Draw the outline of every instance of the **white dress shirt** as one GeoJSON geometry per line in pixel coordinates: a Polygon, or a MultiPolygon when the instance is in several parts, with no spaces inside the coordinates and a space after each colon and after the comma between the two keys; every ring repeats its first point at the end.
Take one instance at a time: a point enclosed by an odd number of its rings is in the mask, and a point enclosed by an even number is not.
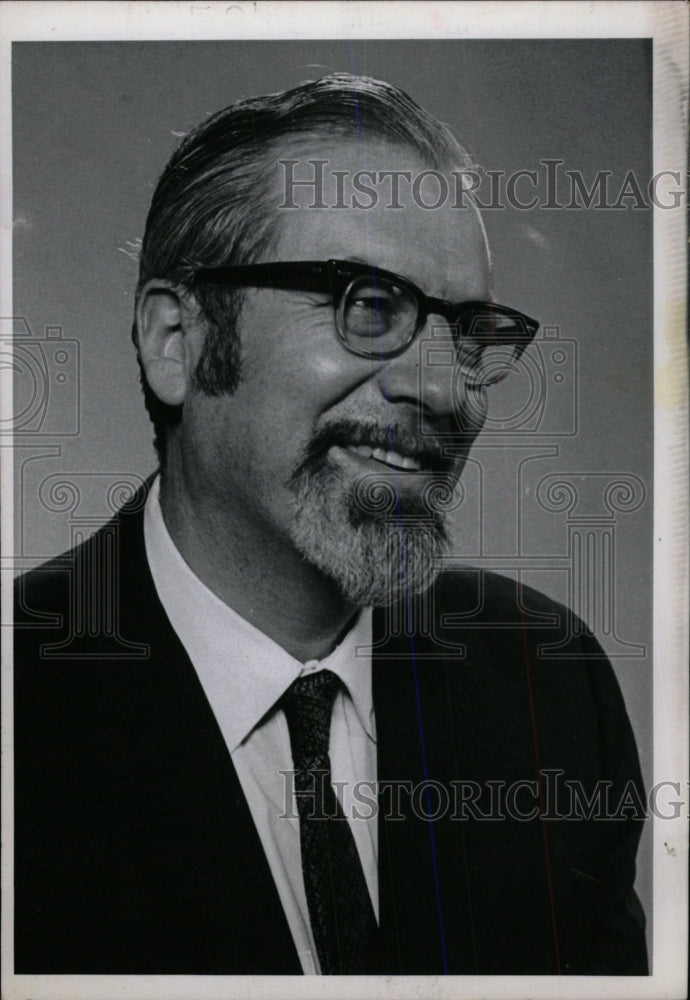
{"type": "Polygon", "coordinates": [[[165,524],[159,501],[159,477],[153,483],[145,506],[144,527],[147,558],[159,598],[198,675],[226,743],[268,861],[304,973],[319,974],[320,968],[310,923],[302,873],[298,813],[292,790],[292,760],[287,722],[281,708],[271,711],[297,677],[327,667],[343,681],[333,707],[329,749],[334,787],[352,829],[375,914],[378,920],[377,827],[375,812],[353,798],[353,783],[368,782],[363,794],[371,800],[376,776],[376,741],[371,682],[371,657],[366,651],[358,655],[358,647],[372,647],[372,611],[364,610],[349,633],[327,658],[301,663],[221,601],[192,571],[172,541],[165,524]]]}

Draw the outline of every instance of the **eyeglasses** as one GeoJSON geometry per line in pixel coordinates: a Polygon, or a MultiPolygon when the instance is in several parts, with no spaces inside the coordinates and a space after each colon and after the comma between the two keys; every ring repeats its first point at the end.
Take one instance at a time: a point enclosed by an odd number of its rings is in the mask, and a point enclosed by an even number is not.
{"type": "Polygon", "coordinates": [[[333,301],[337,335],[344,348],[355,355],[378,360],[396,357],[408,348],[431,315],[440,315],[447,321],[455,341],[458,363],[472,384],[482,387],[497,383],[513,371],[517,361],[540,327],[537,321],[513,309],[483,301],[471,301],[455,304],[443,299],[427,296],[414,283],[392,272],[362,263],[336,260],[322,262],[313,261],[264,263],[230,267],[199,268],[193,273],[196,281],[231,286],[327,292],[333,301]]]}

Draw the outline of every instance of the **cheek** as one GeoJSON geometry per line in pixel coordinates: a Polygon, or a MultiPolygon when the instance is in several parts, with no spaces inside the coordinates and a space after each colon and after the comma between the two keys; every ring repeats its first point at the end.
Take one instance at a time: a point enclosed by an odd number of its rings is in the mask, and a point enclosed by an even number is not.
{"type": "Polygon", "coordinates": [[[278,395],[287,397],[298,411],[306,411],[312,406],[318,409],[330,404],[371,373],[371,363],[362,361],[344,350],[337,337],[334,324],[332,306],[315,308],[308,306],[294,308],[286,313],[278,335],[269,337],[262,357],[254,370],[254,374],[264,393],[273,391],[275,399],[278,395]]]}

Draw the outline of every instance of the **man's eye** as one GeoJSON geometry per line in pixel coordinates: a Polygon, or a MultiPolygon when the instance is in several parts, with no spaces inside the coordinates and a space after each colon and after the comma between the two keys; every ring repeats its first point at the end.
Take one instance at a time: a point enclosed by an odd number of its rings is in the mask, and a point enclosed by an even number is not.
{"type": "Polygon", "coordinates": [[[393,304],[388,296],[372,294],[370,295],[360,295],[352,301],[350,308],[363,312],[367,312],[373,314],[390,314],[393,308],[393,304]]]}
{"type": "Polygon", "coordinates": [[[394,322],[396,310],[395,304],[388,296],[375,293],[369,294],[359,294],[348,303],[346,314],[346,322],[350,332],[361,337],[376,337],[388,332],[394,322]]]}

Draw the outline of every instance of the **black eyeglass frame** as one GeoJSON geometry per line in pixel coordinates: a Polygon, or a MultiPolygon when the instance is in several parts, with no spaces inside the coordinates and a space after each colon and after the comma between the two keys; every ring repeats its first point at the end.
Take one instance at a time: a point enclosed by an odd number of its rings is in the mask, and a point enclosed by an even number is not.
{"type": "Polygon", "coordinates": [[[372,359],[383,360],[401,355],[409,347],[432,314],[443,316],[451,328],[457,328],[456,342],[468,340],[477,344],[502,342],[516,349],[516,361],[539,330],[539,322],[516,310],[490,302],[474,300],[456,304],[447,300],[426,295],[418,286],[406,278],[388,270],[364,263],[331,259],[326,261],[292,261],[268,262],[246,265],[196,268],[193,272],[193,281],[237,287],[249,287],[326,292],[333,298],[338,338],[348,352],[372,359]],[[377,279],[394,284],[412,295],[417,304],[417,317],[415,325],[405,342],[389,350],[373,350],[357,347],[347,340],[340,314],[349,287],[356,280],[369,277],[376,286],[377,279]],[[473,335],[472,326],[493,316],[512,318],[520,329],[507,335],[498,331],[494,334],[473,335]]]}

